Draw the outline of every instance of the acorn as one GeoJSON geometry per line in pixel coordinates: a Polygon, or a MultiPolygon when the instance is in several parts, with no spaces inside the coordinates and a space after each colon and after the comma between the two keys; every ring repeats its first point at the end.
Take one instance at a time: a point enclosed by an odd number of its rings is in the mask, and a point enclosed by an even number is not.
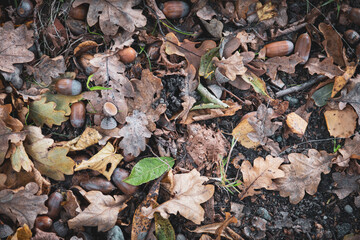
{"type": "Polygon", "coordinates": [[[264,46],[264,47],[266,50],[266,56],[269,57],[284,56],[289,54],[293,51],[294,47],[294,45],[291,41],[285,40],[283,41],[279,41],[270,43],[264,46]]]}
{"type": "Polygon", "coordinates": [[[355,22],[355,24],[360,26],[360,8],[352,8],[349,13],[349,18],[354,24],[355,22]]]}
{"type": "Polygon", "coordinates": [[[108,102],[106,102],[103,106],[103,113],[107,116],[111,116],[109,117],[115,116],[118,112],[118,110],[114,103],[108,102]]]}
{"type": "Polygon", "coordinates": [[[298,53],[299,55],[303,60],[302,64],[304,64],[308,61],[310,53],[311,47],[311,39],[308,33],[303,33],[305,34],[301,34],[298,38],[295,45],[295,53],[298,53]]]}
{"type": "Polygon", "coordinates": [[[347,42],[351,44],[355,44],[359,41],[360,37],[359,33],[351,29],[347,30],[344,34],[344,37],[347,42]]]}
{"type": "Polygon", "coordinates": [[[138,189],[138,187],[136,186],[131,185],[127,183],[123,182],[123,180],[129,176],[129,172],[127,170],[120,168],[116,168],[113,173],[112,176],[112,180],[118,189],[119,188],[124,194],[129,195],[131,195],[135,193],[138,189]]]}
{"type": "Polygon", "coordinates": [[[52,219],[47,216],[38,216],[35,220],[35,227],[43,231],[49,231],[53,223],[52,219]]]}
{"type": "Polygon", "coordinates": [[[89,54],[85,53],[87,54],[83,54],[79,59],[79,62],[81,66],[84,70],[86,75],[90,75],[94,73],[98,70],[98,67],[94,67],[94,66],[90,64],[90,59],[91,61],[94,57],[93,55],[89,54]]]}
{"type": "Polygon", "coordinates": [[[89,179],[84,181],[82,181],[80,182],[80,186],[84,188],[84,189],[88,191],[95,190],[100,191],[105,194],[109,194],[111,192],[116,189],[114,185],[109,181],[101,177],[93,177],[89,179]]]}
{"type": "Polygon", "coordinates": [[[71,110],[70,121],[71,125],[75,128],[80,128],[84,126],[85,120],[86,109],[84,103],[80,101],[81,102],[77,102],[71,105],[71,110]]]}
{"type": "Polygon", "coordinates": [[[121,61],[126,64],[132,63],[135,59],[137,55],[137,52],[131,47],[127,47],[118,51],[118,56],[120,57],[120,61],[121,61]]]}
{"type": "Polygon", "coordinates": [[[112,117],[106,117],[104,118],[103,118],[100,124],[100,127],[105,130],[109,130],[113,129],[117,127],[117,123],[115,119],[112,117]]]}
{"type": "Polygon", "coordinates": [[[73,19],[85,21],[85,20],[87,16],[88,9],[88,5],[86,4],[82,4],[74,8],[72,7],[69,12],[69,16],[73,18],[73,19]]]}
{"type": "Polygon", "coordinates": [[[181,1],[169,1],[164,3],[163,2],[163,6],[162,10],[165,16],[170,19],[176,19],[184,17],[189,14],[190,9],[189,5],[185,2],[181,1]]]}
{"type": "Polygon", "coordinates": [[[16,10],[17,14],[21,17],[26,18],[30,16],[33,12],[33,7],[34,9],[33,3],[29,0],[22,0],[18,6],[16,10]]]}
{"type": "Polygon", "coordinates": [[[65,95],[77,95],[81,93],[82,89],[81,83],[79,81],[70,79],[61,79],[57,81],[55,85],[55,89],[57,93],[65,95]]]}
{"type": "Polygon", "coordinates": [[[61,204],[61,203],[63,200],[64,199],[62,194],[58,192],[55,192],[51,194],[46,204],[47,208],[48,206],[48,211],[47,216],[48,216],[53,219],[56,219],[58,216],[62,207],[61,204]]]}

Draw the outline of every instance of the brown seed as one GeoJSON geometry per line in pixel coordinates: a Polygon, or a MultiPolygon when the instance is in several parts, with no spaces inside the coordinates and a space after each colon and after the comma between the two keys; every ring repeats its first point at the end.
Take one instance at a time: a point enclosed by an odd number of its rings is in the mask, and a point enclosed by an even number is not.
{"type": "Polygon", "coordinates": [[[47,216],[38,216],[35,220],[35,227],[43,231],[47,231],[50,230],[51,227],[53,223],[52,219],[47,216]]]}
{"type": "Polygon", "coordinates": [[[354,23],[355,23],[355,24],[360,26],[360,8],[352,8],[350,11],[349,15],[349,19],[354,23]]]}
{"type": "Polygon", "coordinates": [[[347,30],[344,34],[344,37],[347,42],[351,44],[355,44],[359,41],[360,37],[359,33],[351,29],[347,30]]]}
{"type": "Polygon", "coordinates": [[[115,119],[112,117],[106,117],[104,118],[103,118],[100,124],[100,126],[102,129],[109,130],[113,129],[117,127],[117,123],[115,119]]]}
{"type": "Polygon", "coordinates": [[[123,180],[129,176],[129,172],[127,170],[120,168],[116,168],[113,173],[112,178],[112,180],[116,186],[117,187],[125,194],[127,195],[131,195],[135,193],[139,187],[131,185],[122,181],[123,180]]]}
{"type": "Polygon", "coordinates": [[[295,53],[299,53],[299,55],[303,60],[302,64],[306,63],[308,61],[310,53],[311,47],[311,39],[308,33],[303,33],[305,34],[301,34],[297,40],[296,44],[295,45],[295,53]]]}
{"type": "Polygon", "coordinates": [[[94,56],[90,54],[84,54],[79,58],[79,62],[81,66],[84,70],[86,75],[90,75],[94,73],[99,69],[90,64],[90,60],[94,58],[94,56]]]}
{"type": "Polygon", "coordinates": [[[131,47],[127,47],[119,51],[118,54],[120,58],[120,62],[121,61],[126,64],[132,63],[135,59],[137,55],[137,52],[131,47]]]}
{"type": "Polygon", "coordinates": [[[170,19],[176,19],[184,17],[188,14],[190,9],[188,4],[186,2],[178,1],[168,1],[163,4],[163,8],[162,10],[165,16],[170,19]]]}
{"type": "Polygon", "coordinates": [[[85,20],[87,16],[88,9],[88,5],[86,4],[82,4],[74,8],[73,7],[70,9],[69,16],[73,18],[73,19],[85,21],[85,20]]]}
{"type": "Polygon", "coordinates": [[[48,211],[47,216],[48,216],[53,219],[56,219],[58,216],[62,207],[61,204],[61,203],[63,200],[63,196],[62,194],[58,192],[55,192],[51,194],[47,202],[48,211]]]}
{"type": "Polygon", "coordinates": [[[294,44],[290,41],[287,40],[283,41],[279,41],[270,43],[264,46],[264,47],[266,50],[266,56],[269,57],[284,56],[289,54],[293,51],[294,47],[294,44]]]}
{"type": "Polygon", "coordinates": [[[16,10],[17,14],[21,17],[26,18],[30,16],[33,12],[33,2],[32,4],[31,0],[22,0],[18,6],[16,10]]]}
{"type": "Polygon", "coordinates": [[[81,187],[88,191],[95,190],[100,191],[105,194],[109,194],[111,192],[116,189],[114,185],[109,181],[101,177],[93,177],[85,181],[81,181],[80,184],[81,187]]]}
{"type": "Polygon", "coordinates": [[[85,120],[86,111],[85,104],[82,102],[77,102],[71,105],[71,110],[70,121],[71,125],[75,128],[79,128],[84,126],[85,120]]]}
{"type": "Polygon", "coordinates": [[[103,111],[106,116],[115,116],[117,114],[118,110],[116,106],[112,103],[110,102],[106,102],[103,106],[103,111]]]}
{"type": "Polygon", "coordinates": [[[77,95],[81,93],[82,89],[81,83],[80,82],[76,80],[66,79],[61,79],[57,81],[55,85],[55,89],[57,92],[57,93],[65,95],[77,95]]]}

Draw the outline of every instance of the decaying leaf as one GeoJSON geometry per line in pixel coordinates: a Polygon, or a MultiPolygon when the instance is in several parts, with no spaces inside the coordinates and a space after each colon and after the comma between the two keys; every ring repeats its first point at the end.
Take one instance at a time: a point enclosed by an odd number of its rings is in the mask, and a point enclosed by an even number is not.
{"type": "Polygon", "coordinates": [[[140,2],[138,1],[108,1],[86,0],[75,0],[72,7],[76,7],[84,3],[90,4],[87,16],[87,22],[91,28],[93,26],[99,21],[100,29],[107,35],[115,35],[120,27],[124,28],[127,32],[133,32],[135,29],[135,27],[142,27],[146,25],[146,17],[142,14],[142,10],[138,9],[134,9],[132,8],[140,2]]]}
{"type": "Polygon", "coordinates": [[[91,169],[97,171],[101,173],[110,181],[112,173],[120,162],[122,158],[123,158],[121,154],[116,154],[116,153],[112,144],[108,142],[106,146],[99,151],[98,153],[93,156],[87,161],[83,161],[75,167],[75,171],[77,171],[87,169],[91,169]],[[109,168],[108,164],[112,165],[109,168]]]}
{"type": "Polygon", "coordinates": [[[23,227],[19,227],[16,231],[16,232],[13,236],[6,238],[9,240],[19,240],[26,239],[26,240],[31,238],[32,240],[32,233],[28,225],[26,224],[24,224],[23,227]]]}
{"type": "Polygon", "coordinates": [[[35,194],[37,193],[39,188],[37,184],[33,182],[31,182],[24,187],[14,190],[7,189],[0,191],[0,200],[1,204],[0,213],[8,216],[14,223],[18,221],[20,225],[26,224],[32,229],[34,225],[35,218],[40,214],[45,214],[49,211],[45,205],[45,202],[49,196],[45,195],[37,196],[35,194]]]}
{"type": "Polygon", "coordinates": [[[275,184],[272,179],[276,179],[284,177],[285,173],[278,167],[283,163],[284,159],[277,157],[273,157],[268,155],[265,160],[263,158],[259,157],[254,160],[253,166],[251,166],[251,163],[247,160],[243,162],[241,166],[241,170],[243,177],[243,183],[238,186],[241,191],[239,197],[241,200],[248,196],[252,196],[261,192],[256,189],[264,188],[270,190],[274,190],[277,188],[275,184]]]}
{"type": "Polygon", "coordinates": [[[328,130],[331,136],[343,138],[347,138],[351,136],[354,132],[356,127],[356,121],[358,117],[354,110],[351,106],[347,106],[345,109],[341,110],[328,110],[324,112],[324,114],[328,130]]]}
{"type": "Polygon", "coordinates": [[[127,196],[117,195],[112,196],[108,195],[104,195],[99,191],[91,191],[83,194],[84,198],[89,201],[90,205],[83,211],[76,216],[76,217],[69,220],[68,223],[70,229],[75,229],[79,228],[83,226],[97,226],[99,231],[104,232],[109,230],[115,225],[117,218],[119,212],[123,210],[127,206],[125,203],[127,196]]]}
{"type": "Polygon", "coordinates": [[[352,63],[350,65],[346,66],[346,70],[344,74],[341,76],[339,76],[335,77],[334,82],[334,84],[331,95],[332,98],[345,86],[348,81],[354,74],[356,70],[358,64],[352,63]]]}
{"type": "Polygon", "coordinates": [[[273,57],[267,60],[265,63],[267,70],[266,74],[273,80],[275,80],[276,79],[277,71],[281,71],[286,72],[290,74],[295,72],[295,68],[297,64],[301,63],[303,61],[301,57],[297,54],[292,54],[294,55],[278,57],[273,57]]]}
{"type": "Polygon", "coordinates": [[[70,152],[71,151],[80,151],[86,149],[86,148],[95,144],[99,142],[100,139],[102,139],[102,135],[95,129],[93,128],[87,127],[83,133],[79,136],[69,141],[65,142],[60,142],[56,144],[64,147],[68,147],[70,152]]]}
{"type": "Polygon", "coordinates": [[[255,112],[251,112],[242,117],[242,118],[238,125],[234,128],[232,133],[233,137],[245,147],[248,148],[255,148],[260,145],[260,142],[258,141],[253,141],[248,137],[248,133],[256,132],[255,131],[255,130],[250,124],[248,121],[249,117],[253,116],[257,113],[255,112]]]}
{"type": "Polygon", "coordinates": [[[169,200],[155,208],[149,207],[147,208],[143,207],[142,210],[143,214],[153,219],[154,212],[159,212],[162,217],[167,218],[169,217],[169,214],[175,214],[179,213],[186,218],[192,221],[196,224],[200,224],[204,219],[204,209],[199,205],[202,203],[207,201],[213,196],[214,192],[214,185],[203,185],[204,182],[208,180],[208,178],[204,176],[200,176],[200,174],[195,168],[191,172],[184,174],[174,174],[174,187],[171,192],[173,198],[169,200]]]}
{"type": "Polygon", "coordinates": [[[15,68],[12,64],[19,63],[24,63],[29,62],[33,60],[35,56],[32,52],[28,50],[34,43],[33,38],[33,30],[28,30],[25,24],[23,24],[19,27],[15,29],[14,24],[10,21],[4,24],[0,29],[0,40],[1,44],[0,51],[0,56],[1,60],[0,67],[0,71],[9,72],[14,72],[15,68]]]}
{"type": "Polygon", "coordinates": [[[64,95],[60,94],[53,94],[49,92],[48,92],[44,94],[45,99],[46,97],[46,102],[54,102],[56,106],[54,109],[54,110],[59,111],[64,111],[66,116],[68,116],[72,113],[71,112],[70,104],[77,102],[83,97],[82,94],[77,95],[73,96],[64,95]]]}
{"type": "Polygon", "coordinates": [[[350,158],[359,158],[360,156],[360,147],[359,149],[360,143],[360,134],[358,133],[357,132],[353,138],[353,139],[347,138],[349,139],[346,139],[343,147],[339,149],[340,155],[339,154],[334,162],[334,163],[341,167],[348,167],[349,165],[350,158]]]}
{"type": "Polygon", "coordinates": [[[308,124],[304,119],[294,112],[291,113],[286,116],[286,123],[289,128],[290,128],[291,132],[295,133],[296,134],[303,135],[305,132],[308,124]]]}
{"type": "Polygon", "coordinates": [[[226,77],[233,81],[236,77],[237,75],[241,75],[245,73],[247,70],[243,63],[243,58],[237,50],[232,56],[226,59],[221,59],[220,61],[217,57],[213,58],[213,61],[216,66],[226,75],[226,77]]]}
{"type": "Polygon", "coordinates": [[[278,191],[280,191],[280,195],[283,197],[289,197],[291,203],[296,204],[300,202],[303,198],[305,194],[305,190],[309,195],[314,195],[316,192],[321,179],[321,173],[328,174],[330,171],[332,155],[330,155],[324,151],[319,152],[314,149],[308,149],[308,156],[298,153],[292,153],[287,156],[291,164],[285,164],[279,167],[281,170],[285,172],[285,177],[277,179],[275,181],[278,191]]]}
{"type": "Polygon", "coordinates": [[[343,55],[343,45],[341,37],[336,30],[334,30],[333,26],[327,24],[323,22],[322,21],[319,25],[319,29],[323,34],[325,39],[322,43],[328,56],[333,58],[335,63],[342,67],[346,66],[345,65],[345,61],[343,55]]]}
{"type": "Polygon", "coordinates": [[[356,174],[352,175],[346,174],[347,175],[337,172],[336,172],[332,174],[332,177],[335,183],[335,189],[331,191],[337,195],[339,199],[343,199],[353,192],[359,192],[360,190],[360,175],[356,174]]]}
{"type": "Polygon", "coordinates": [[[60,111],[56,110],[55,111],[56,105],[54,102],[47,102],[46,104],[46,97],[42,97],[41,100],[31,102],[29,106],[29,118],[31,118],[35,123],[37,125],[42,127],[45,124],[51,128],[53,124],[57,125],[61,125],[61,123],[68,120],[68,117],[65,117],[65,112],[61,110],[60,111]]]}
{"type": "Polygon", "coordinates": [[[261,2],[257,2],[256,7],[257,14],[259,19],[259,21],[261,21],[265,20],[270,19],[277,15],[276,6],[271,3],[273,2],[268,2],[265,4],[263,6],[261,2]]]}
{"type": "Polygon", "coordinates": [[[188,139],[186,145],[186,149],[187,153],[191,156],[197,166],[196,170],[200,171],[205,168],[207,170],[211,170],[214,166],[218,167],[222,159],[227,156],[228,153],[227,148],[229,148],[229,144],[228,142],[219,131],[214,131],[199,124],[191,124],[187,126],[188,135],[188,139]]]}
{"type": "Polygon", "coordinates": [[[247,71],[246,73],[241,76],[242,80],[251,85],[257,93],[259,93],[268,98],[271,99],[266,89],[266,85],[264,81],[260,78],[250,71],[247,71]]]}
{"type": "Polygon", "coordinates": [[[126,155],[131,154],[136,157],[140,154],[140,152],[145,150],[146,146],[146,138],[150,138],[152,134],[147,128],[148,121],[146,115],[140,111],[134,110],[133,115],[126,118],[127,124],[119,130],[119,135],[123,137],[123,138],[119,144],[120,148],[124,149],[124,154],[126,155]]]}
{"type": "MultiPolygon", "coordinates": [[[[345,104],[348,103],[354,108],[358,116],[358,122],[360,125],[360,83],[356,83],[353,89],[347,94],[346,95],[339,99],[339,101],[345,103],[345,104]]],[[[340,102],[339,107],[341,104],[340,102]]],[[[344,108],[343,106],[342,108],[344,108]]]]}
{"type": "Polygon", "coordinates": [[[310,74],[312,75],[316,74],[320,75],[324,75],[330,78],[334,78],[334,77],[343,75],[344,72],[340,67],[333,64],[333,60],[331,57],[327,57],[329,58],[325,58],[321,63],[319,58],[310,58],[306,64],[305,64],[304,68],[307,68],[310,74]]]}

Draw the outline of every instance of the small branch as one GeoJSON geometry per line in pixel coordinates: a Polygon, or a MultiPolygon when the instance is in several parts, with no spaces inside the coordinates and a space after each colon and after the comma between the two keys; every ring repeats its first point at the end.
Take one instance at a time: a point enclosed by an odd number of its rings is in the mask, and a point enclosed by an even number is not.
{"type": "Polygon", "coordinates": [[[44,55],[43,54],[40,48],[39,39],[39,35],[37,25],[37,19],[39,4],[36,4],[35,9],[34,7],[33,18],[33,22],[34,36],[34,41],[36,48],[36,49],[38,53],[40,58],[44,55]]]}
{"type": "Polygon", "coordinates": [[[329,77],[327,77],[323,75],[320,75],[315,78],[309,81],[299,85],[286,89],[279,91],[276,93],[276,97],[281,97],[289,94],[292,93],[305,89],[313,85],[318,82],[320,82],[328,78],[329,77]]]}

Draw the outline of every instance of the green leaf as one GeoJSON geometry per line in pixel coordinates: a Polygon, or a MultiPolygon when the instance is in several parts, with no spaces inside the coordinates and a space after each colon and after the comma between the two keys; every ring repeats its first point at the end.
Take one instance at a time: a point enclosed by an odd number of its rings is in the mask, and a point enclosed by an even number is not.
{"type": "Polygon", "coordinates": [[[93,74],[88,77],[86,85],[87,87],[90,91],[101,90],[110,90],[113,88],[108,88],[100,86],[96,86],[90,87],[89,85],[90,81],[93,76],[93,74]]]}
{"type": "Polygon", "coordinates": [[[170,157],[155,157],[151,158],[145,158],[139,161],[133,168],[129,177],[122,181],[132,185],[137,186],[155,179],[159,177],[165,172],[169,170],[174,165],[175,159],[174,159],[170,157]]]}
{"type": "Polygon", "coordinates": [[[265,82],[254,74],[254,73],[247,71],[245,74],[241,75],[244,81],[252,85],[252,86],[256,92],[261,94],[267,97],[271,98],[267,92],[266,87],[266,86],[265,82]]]}
{"type": "Polygon", "coordinates": [[[68,119],[65,115],[65,111],[59,111],[55,110],[56,106],[57,105],[53,102],[49,102],[45,103],[46,99],[47,98],[43,97],[40,100],[36,101],[30,103],[29,108],[29,117],[34,121],[37,126],[41,126],[41,127],[45,124],[49,126],[51,128],[53,124],[57,125],[61,125],[61,123],[68,120],[68,119]]]}
{"type": "Polygon", "coordinates": [[[216,68],[213,63],[212,59],[214,58],[212,57],[219,57],[219,47],[217,47],[210,50],[205,54],[201,57],[201,59],[199,71],[199,76],[203,76],[206,79],[211,79],[214,74],[214,72],[216,68]]]}
{"type": "Polygon", "coordinates": [[[154,213],[155,221],[155,228],[156,238],[159,240],[175,240],[175,233],[173,227],[168,219],[163,218],[158,212],[154,213]]]}
{"type": "Polygon", "coordinates": [[[56,104],[55,110],[60,110],[64,111],[67,116],[71,114],[71,110],[69,106],[71,104],[77,102],[82,98],[82,94],[77,95],[73,96],[69,96],[60,94],[53,94],[49,92],[48,92],[43,95],[46,97],[46,102],[55,102],[56,104]]]}
{"type": "Polygon", "coordinates": [[[334,83],[330,83],[315,91],[314,93],[311,97],[315,102],[315,103],[318,107],[322,107],[322,106],[326,105],[328,100],[331,96],[332,91],[334,83]]]}

